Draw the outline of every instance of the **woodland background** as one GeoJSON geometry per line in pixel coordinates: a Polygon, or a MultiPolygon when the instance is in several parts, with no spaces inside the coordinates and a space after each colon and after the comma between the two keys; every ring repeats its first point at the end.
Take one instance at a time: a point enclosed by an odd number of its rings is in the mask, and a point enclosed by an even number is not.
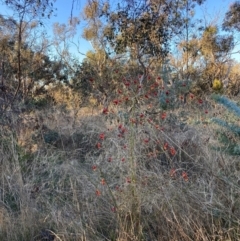
{"type": "Polygon", "coordinates": [[[207,16],[198,20],[195,9],[203,4],[205,0],[142,0],[108,1],[88,0],[77,17],[72,14],[80,2],[74,0],[70,1],[69,21],[64,24],[54,23],[51,35],[46,27],[47,23],[57,11],[54,0],[0,0],[1,4],[10,10],[10,15],[0,14],[0,163],[0,240],[42,240],[152,240],[240,240],[240,121],[240,65],[239,61],[240,1],[233,2],[223,15],[211,20],[207,16]],[[78,34],[93,46],[90,51],[83,51],[77,40],[78,34]],[[69,46],[75,45],[75,53],[69,46]],[[84,26],[79,30],[81,22],[84,26]]]}

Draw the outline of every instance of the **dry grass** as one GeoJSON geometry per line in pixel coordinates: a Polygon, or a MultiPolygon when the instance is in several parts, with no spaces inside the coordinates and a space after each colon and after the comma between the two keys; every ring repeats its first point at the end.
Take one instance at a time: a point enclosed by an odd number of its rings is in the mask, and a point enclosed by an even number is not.
{"type": "Polygon", "coordinates": [[[124,123],[124,119],[106,120],[104,115],[82,116],[73,118],[70,112],[65,117],[59,109],[42,111],[35,114],[39,127],[31,129],[31,125],[22,125],[27,131],[16,132],[2,128],[1,133],[0,152],[1,158],[0,223],[0,240],[12,241],[55,240],[73,241],[110,240],[122,241],[133,240],[160,241],[164,240],[189,241],[211,240],[234,241],[240,239],[240,193],[239,182],[240,166],[238,158],[225,155],[210,148],[210,143],[214,143],[214,131],[210,123],[206,128],[202,125],[196,126],[188,124],[183,129],[170,118],[164,122],[166,131],[157,130],[147,121],[137,126],[124,123]],[[172,155],[162,147],[165,142],[176,150],[176,154],[172,155]],[[50,139],[49,143],[43,142],[54,131],[58,133],[56,140],[50,139]],[[119,127],[120,123],[128,130],[119,138],[119,127]],[[34,152],[29,152],[30,148],[26,148],[26,144],[37,145],[34,152]],[[104,140],[99,139],[100,133],[104,133],[104,140]],[[101,143],[101,148],[96,148],[97,142],[101,143]],[[188,177],[182,177],[185,171],[188,177]],[[35,134],[35,140],[31,135],[35,134]],[[20,146],[25,139],[24,145],[20,146]]]}

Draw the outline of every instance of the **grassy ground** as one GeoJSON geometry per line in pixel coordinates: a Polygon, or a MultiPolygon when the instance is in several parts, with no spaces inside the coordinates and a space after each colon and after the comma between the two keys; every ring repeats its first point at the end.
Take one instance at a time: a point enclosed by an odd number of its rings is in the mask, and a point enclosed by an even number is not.
{"type": "Polygon", "coordinates": [[[213,148],[217,145],[216,126],[209,121],[211,116],[224,116],[226,113],[222,107],[209,103],[200,109],[182,107],[175,111],[161,112],[153,116],[143,114],[138,110],[130,117],[115,108],[113,113],[106,115],[94,109],[94,114],[86,109],[81,111],[77,115],[54,106],[16,117],[12,116],[11,129],[7,124],[1,126],[0,154],[1,158],[0,181],[0,240],[12,241],[53,240],[76,241],[115,240],[119,241],[136,240],[156,241],[165,240],[187,241],[214,240],[232,241],[240,239],[240,168],[239,157],[231,156],[213,148]]]}

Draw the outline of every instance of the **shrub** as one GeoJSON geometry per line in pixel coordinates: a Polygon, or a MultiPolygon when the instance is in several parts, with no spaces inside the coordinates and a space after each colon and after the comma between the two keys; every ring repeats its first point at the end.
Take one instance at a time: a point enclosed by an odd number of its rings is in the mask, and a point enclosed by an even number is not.
{"type": "Polygon", "coordinates": [[[218,125],[224,128],[223,130],[218,130],[217,133],[219,138],[219,142],[223,145],[217,149],[222,150],[232,155],[240,155],[240,126],[235,123],[237,122],[240,115],[240,107],[235,103],[228,98],[224,96],[214,95],[213,98],[215,101],[225,106],[228,111],[233,113],[234,115],[233,116],[229,115],[229,121],[227,121],[223,119],[216,118],[212,118],[212,121],[218,125]]]}

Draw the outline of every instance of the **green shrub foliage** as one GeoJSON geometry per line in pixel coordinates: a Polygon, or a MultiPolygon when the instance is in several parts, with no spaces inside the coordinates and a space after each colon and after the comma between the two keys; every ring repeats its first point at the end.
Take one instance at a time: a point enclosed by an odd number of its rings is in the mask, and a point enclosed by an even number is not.
{"type": "Polygon", "coordinates": [[[228,154],[235,155],[240,155],[240,126],[239,126],[234,122],[236,121],[234,117],[240,117],[240,107],[235,103],[226,97],[224,96],[214,95],[213,98],[215,101],[221,104],[227,108],[230,112],[234,113],[233,121],[230,122],[222,119],[216,118],[212,118],[212,121],[218,125],[224,128],[224,131],[218,131],[217,134],[219,138],[219,140],[222,145],[220,149],[221,149],[228,153],[228,154]]]}

